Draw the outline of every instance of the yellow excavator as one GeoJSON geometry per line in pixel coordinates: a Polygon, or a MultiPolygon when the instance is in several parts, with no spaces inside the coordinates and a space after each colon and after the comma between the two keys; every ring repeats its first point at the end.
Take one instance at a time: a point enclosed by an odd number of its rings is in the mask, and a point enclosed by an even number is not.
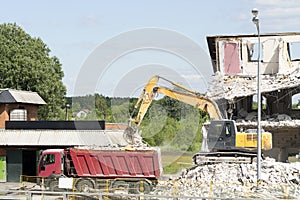
{"type": "MultiPolygon", "coordinates": [[[[202,126],[202,146],[201,151],[193,156],[193,160],[195,164],[199,164],[215,162],[252,162],[252,159],[257,155],[256,151],[257,145],[257,132],[238,132],[235,121],[228,119],[224,119],[216,102],[203,95],[198,92],[185,87],[160,76],[156,75],[151,78],[145,86],[135,106],[135,109],[139,109],[137,116],[133,120],[131,115],[130,120],[130,124],[124,133],[124,137],[128,142],[133,144],[141,138],[138,133],[138,129],[153,99],[159,94],[165,95],[169,97],[193,106],[208,113],[210,120],[209,122],[202,126]],[[181,89],[181,91],[177,91],[169,88],[158,85],[159,79],[169,82],[172,85],[181,89]],[[134,126],[131,125],[131,122],[134,122],[134,126]]],[[[262,132],[262,149],[267,150],[272,149],[272,135],[268,132],[262,132]]]]}

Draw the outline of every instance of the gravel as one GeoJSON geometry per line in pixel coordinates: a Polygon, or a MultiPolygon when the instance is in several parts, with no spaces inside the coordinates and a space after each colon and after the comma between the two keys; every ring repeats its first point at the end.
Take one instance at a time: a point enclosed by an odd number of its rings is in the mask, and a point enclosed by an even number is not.
{"type": "Polygon", "coordinates": [[[189,169],[185,169],[179,177],[164,182],[160,182],[153,194],[164,195],[186,199],[185,197],[219,198],[233,199],[233,198],[262,199],[300,199],[300,162],[288,163],[275,162],[275,159],[267,158],[261,162],[261,180],[260,184],[257,184],[257,162],[237,164],[233,163],[226,163],[208,164],[194,167],[189,169]]]}

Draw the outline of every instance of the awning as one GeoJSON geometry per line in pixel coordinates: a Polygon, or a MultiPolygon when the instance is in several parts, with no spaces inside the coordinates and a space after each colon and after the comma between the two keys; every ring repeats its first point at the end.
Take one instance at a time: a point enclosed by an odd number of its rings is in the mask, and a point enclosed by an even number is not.
{"type": "Polygon", "coordinates": [[[117,145],[124,146],[128,143],[123,139],[123,130],[0,130],[0,146],[87,146],[85,145],[94,146],[102,146],[117,145]]]}

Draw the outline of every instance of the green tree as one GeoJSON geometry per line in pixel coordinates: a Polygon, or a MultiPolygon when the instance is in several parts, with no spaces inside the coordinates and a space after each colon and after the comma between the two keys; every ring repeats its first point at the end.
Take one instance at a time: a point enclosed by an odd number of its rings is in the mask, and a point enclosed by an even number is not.
{"type": "Polygon", "coordinates": [[[186,106],[188,104],[185,104],[177,100],[171,98],[167,96],[164,96],[164,97],[158,100],[158,103],[168,112],[168,116],[175,119],[180,120],[181,116],[182,107],[186,106]]]}
{"type": "Polygon", "coordinates": [[[45,100],[47,104],[39,108],[39,119],[60,119],[64,112],[62,108],[65,104],[65,100],[66,88],[63,84],[62,79],[64,75],[58,58],[54,56],[50,57],[50,50],[44,42],[39,38],[33,38],[20,27],[15,24],[7,23],[9,24],[0,24],[0,88],[9,88],[36,92],[45,100]]]}
{"type": "Polygon", "coordinates": [[[129,110],[129,104],[130,106],[128,99],[124,98],[113,98],[111,102],[111,109],[113,118],[113,122],[118,123],[127,123],[130,115],[129,110]]]}

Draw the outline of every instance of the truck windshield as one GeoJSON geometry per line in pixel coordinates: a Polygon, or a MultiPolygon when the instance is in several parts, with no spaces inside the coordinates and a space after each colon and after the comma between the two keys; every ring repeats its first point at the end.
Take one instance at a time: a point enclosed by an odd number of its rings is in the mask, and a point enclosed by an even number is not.
{"type": "Polygon", "coordinates": [[[53,164],[55,161],[55,154],[45,154],[43,157],[42,161],[43,165],[53,164]]]}

